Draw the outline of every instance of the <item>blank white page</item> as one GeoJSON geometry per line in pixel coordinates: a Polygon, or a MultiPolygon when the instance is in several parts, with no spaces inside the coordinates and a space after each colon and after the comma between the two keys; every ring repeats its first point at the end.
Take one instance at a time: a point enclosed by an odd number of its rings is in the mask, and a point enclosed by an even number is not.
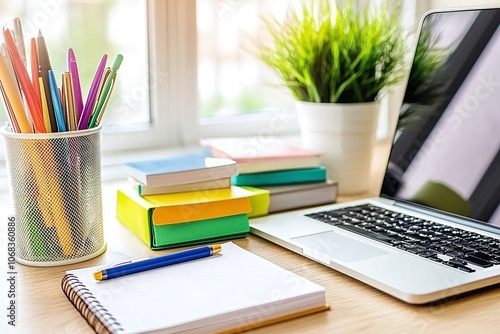
{"type": "Polygon", "coordinates": [[[169,328],[161,333],[177,332],[183,330],[206,333],[210,331],[226,330],[313,308],[322,307],[326,305],[324,288],[243,249],[232,243],[223,243],[221,253],[205,258],[103,281],[95,281],[92,273],[103,266],[68,271],[67,273],[77,276],[96,298],[114,317],[128,333],[147,332],[169,328]]]}

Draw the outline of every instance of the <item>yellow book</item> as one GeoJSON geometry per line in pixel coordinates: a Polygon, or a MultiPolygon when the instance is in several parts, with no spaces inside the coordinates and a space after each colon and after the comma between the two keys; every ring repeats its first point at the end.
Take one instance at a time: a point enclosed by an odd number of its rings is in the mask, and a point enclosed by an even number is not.
{"type": "Polygon", "coordinates": [[[151,211],[155,209],[155,206],[151,203],[135,193],[133,189],[124,188],[122,189],[118,189],[117,194],[117,219],[128,228],[144,242],[147,246],[152,247],[152,227],[151,229],[152,222],[150,222],[151,211]]]}
{"type": "Polygon", "coordinates": [[[266,215],[269,213],[270,201],[271,198],[269,190],[252,187],[242,187],[247,190],[253,192],[249,197],[252,209],[249,213],[249,218],[252,218],[266,215]]]}
{"type": "Polygon", "coordinates": [[[143,196],[143,198],[153,204],[155,208],[152,214],[153,222],[158,225],[171,224],[201,220],[233,215],[236,214],[247,213],[251,211],[251,206],[247,196],[252,196],[252,192],[246,190],[236,186],[232,186],[227,188],[202,190],[198,191],[168,194],[143,196]]]}

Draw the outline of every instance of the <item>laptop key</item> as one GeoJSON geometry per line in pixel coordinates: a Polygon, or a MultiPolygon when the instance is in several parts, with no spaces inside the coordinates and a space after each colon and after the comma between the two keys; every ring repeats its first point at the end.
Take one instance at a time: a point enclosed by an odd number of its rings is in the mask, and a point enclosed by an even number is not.
{"type": "Polygon", "coordinates": [[[448,261],[451,262],[462,265],[468,265],[468,262],[460,259],[458,258],[452,258],[448,261]]]}
{"type": "Polygon", "coordinates": [[[328,216],[340,217],[348,213],[348,210],[332,210],[330,211],[326,211],[322,213],[326,214],[330,215],[328,216]]]}
{"type": "Polygon", "coordinates": [[[374,232],[377,233],[385,232],[386,230],[385,228],[378,226],[374,225],[376,226],[369,227],[365,227],[365,228],[374,232]]]}
{"type": "Polygon", "coordinates": [[[427,258],[433,258],[437,256],[437,253],[433,251],[432,251],[427,250],[423,251],[417,254],[420,256],[427,258]]]}
{"type": "Polygon", "coordinates": [[[413,247],[408,247],[406,244],[403,249],[413,254],[417,254],[420,255],[420,253],[427,252],[425,249],[417,246],[413,247]]]}
{"type": "Polygon", "coordinates": [[[475,272],[475,269],[469,268],[471,267],[463,266],[459,266],[458,269],[466,272],[469,273],[475,272]]]}
{"type": "Polygon", "coordinates": [[[357,234],[382,242],[386,244],[391,244],[391,238],[387,236],[357,227],[358,226],[340,224],[336,226],[340,228],[357,234]]]}
{"type": "Polygon", "coordinates": [[[435,245],[429,248],[436,251],[437,252],[441,254],[446,254],[454,250],[451,249],[451,248],[443,246],[435,245]]]}
{"type": "Polygon", "coordinates": [[[494,257],[490,255],[483,252],[474,252],[469,254],[475,257],[476,257],[493,264],[500,264],[500,262],[494,257]]]}
{"type": "Polygon", "coordinates": [[[343,220],[339,219],[326,220],[328,219],[319,219],[319,220],[328,224],[331,225],[335,226],[341,224],[348,224],[350,223],[343,220]]]}
{"type": "Polygon", "coordinates": [[[452,257],[463,257],[465,254],[462,252],[454,251],[452,251],[445,254],[446,255],[452,257]]]}
{"type": "Polygon", "coordinates": [[[471,268],[461,264],[455,262],[447,261],[442,261],[441,263],[450,267],[469,273],[475,272],[475,270],[471,268]]]}
{"type": "Polygon", "coordinates": [[[426,257],[426,259],[437,262],[441,262],[444,261],[440,258],[436,256],[429,256],[431,257],[426,257]]]}
{"type": "Polygon", "coordinates": [[[476,265],[480,267],[487,268],[493,266],[493,264],[489,262],[477,257],[473,255],[466,255],[459,258],[472,264],[476,265]]]}

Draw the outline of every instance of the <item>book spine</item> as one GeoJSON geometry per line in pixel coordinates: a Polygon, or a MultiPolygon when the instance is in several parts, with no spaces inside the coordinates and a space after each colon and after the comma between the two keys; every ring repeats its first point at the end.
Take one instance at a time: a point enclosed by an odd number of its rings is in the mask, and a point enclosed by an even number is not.
{"type": "Polygon", "coordinates": [[[124,333],[125,331],[120,324],[100,303],[86,287],[79,281],[77,277],[71,274],[67,274],[62,278],[61,286],[62,290],[69,300],[78,311],[86,320],[96,333],[101,334],[107,334],[124,333]]]}
{"type": "Polygon", "coordinates": [[[145,204],[147,201],[136,193],[131,189],[126,190],[124,189],[117,189],[116,216],[119,221],[136,235],[150,248],[152,244],[152,238],[150,228],[150,212],[152,208],[147,208],[145,204]]]}
{"type": "Polygon", "coordinates": [[[322,167],[301,169],[285,170],[259,173],[241,174],[232,177],[232,184],[236,186],[252,186],[257,187],[262,186],[285,185],[318,182],[325,182],[327,178],[325,167],[321,166],[322,167]]]}

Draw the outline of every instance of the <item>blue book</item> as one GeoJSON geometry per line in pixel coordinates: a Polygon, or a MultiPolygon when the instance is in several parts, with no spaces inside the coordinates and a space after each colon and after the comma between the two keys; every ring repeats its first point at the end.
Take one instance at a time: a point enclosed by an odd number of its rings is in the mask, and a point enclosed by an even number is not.
{"type": "Polygon", "coordinates": [[[235,176],[238,172],[236,162],[230,159],[208,157],[197,154],[188,154],[179,156],[160,159],[134,162],[126,164],[128,175],[132,177],[144,185],[151,186],[162,186],[175,185],[206,181],[235,176]]]}
{"type": "Polygon", "coordinates": [[[323,166],[318,167],[301,169],[284,170],[268,172],[235,175],[231,179],[233,185],[242,186],[264,186],[281,185],[305,183],[318,182],[325,182],[327,178],[326,168],[323,166]]]}

